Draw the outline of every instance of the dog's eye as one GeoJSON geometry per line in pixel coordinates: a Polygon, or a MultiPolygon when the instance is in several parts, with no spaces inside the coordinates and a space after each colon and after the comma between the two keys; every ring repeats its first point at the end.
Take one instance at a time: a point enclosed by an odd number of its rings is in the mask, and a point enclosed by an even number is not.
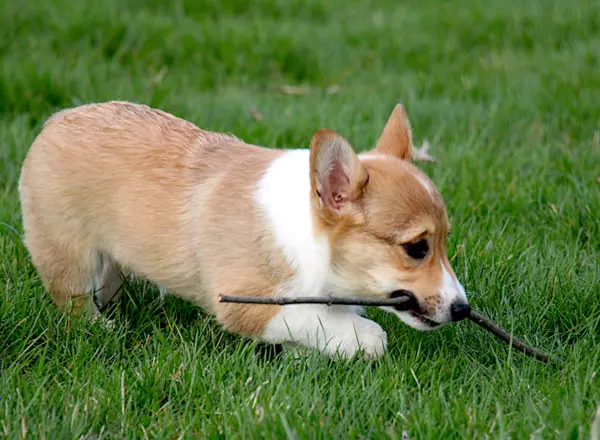
{"type": "Polygon", "coordinates": [[[417,259],[424,259],[430,249],[427,242],[424,238],[416,242],[404,244],[403,246],[408,255],[412,258],[417,259]]]}

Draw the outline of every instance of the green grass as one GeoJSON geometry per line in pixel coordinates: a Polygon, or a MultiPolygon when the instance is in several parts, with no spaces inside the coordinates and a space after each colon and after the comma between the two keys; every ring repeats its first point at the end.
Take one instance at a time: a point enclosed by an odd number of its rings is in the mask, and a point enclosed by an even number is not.
{"type": "Polygon", "coordinates": [[[177,438],[400,438],[404,430],[413,438],[589,438],[593,415],[600,402],[600,9],[594,0],[489,2],[485,0],[376,2],[274,0],[255,2],[191,1],[0,1],[0,437],[19,438],[177,438]],[[16,186],[22,159],[45,118],[61,107],[120,98],[159,107],[208,129],[232,132],[249,142],[278,147],[306,147],[313,132],[324,125],[339,131],[359,150],[372,146],[395,102],[402,101],[408,109],[417,142],[428,138],[439,163],[423,165],[445,197],[454,228],[449,245],[451,259],[475,306],[529,342],[566,359],[563,366],[547,366],[519,355],[466,321],[432,333],[417,333],[381,311],[369,312],[389,333],[389,353],[381,361],[332,363],[314,353],[297,359],[289,351],[273,358],[259,351],[256,344],[223,332],[211,317],[187,303],[170,297],[161,305],[155,287],[141,283],[128,286],[115,332],[59,314],[45,293],[20,239],[21,225],[16,186]],[[311,86],[310,95],[282,96],[271,89],[282,84],[311,86]],[[249,109],[263,113],[257,121],[249,109]]]}

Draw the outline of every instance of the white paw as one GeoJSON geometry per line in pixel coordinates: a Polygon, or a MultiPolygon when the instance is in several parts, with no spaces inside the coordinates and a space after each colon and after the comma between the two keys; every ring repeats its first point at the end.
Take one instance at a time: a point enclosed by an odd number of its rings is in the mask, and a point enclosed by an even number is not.
{"type": "Polygon", "coordinates": [[[366,315],[366,311],[364,307],[358,306],[347,306],[348,310],[348,314],[349,313],[355,314],[360,316],[364,316],[366,315]]]}
{"type": "Polygon", "coordinates": [[[357,352],[361,351],[365,359],[375,359],[380,357],[385,353],[387,346],[387,334],[378,324],[374,322],[354,314],[347,324],[339,327],[328,341],[325,349],[327,353],[334,356],[337,355],[346,358],[352,358],[357,352]]]}
{"type": "Polygon", "coordinates": [[[267,324],[261,335],[263,341],[273,343],[279,343],[291,341],[306,347],[317,348],[323,353],[333,357],[351,358],[361,350],[365,358],[374,359],[383,355],[387,347],[387,336],[384,330],[376,323],[344,309],[331,309],[326,306],[299,305],[295,306],[291,305],[286,307],[267,324]]]}

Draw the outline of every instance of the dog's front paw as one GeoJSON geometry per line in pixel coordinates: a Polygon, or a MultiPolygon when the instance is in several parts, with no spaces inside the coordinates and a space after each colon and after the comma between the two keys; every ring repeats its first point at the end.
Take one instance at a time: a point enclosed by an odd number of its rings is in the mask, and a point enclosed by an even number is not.
{"type": "Polygon", "coordinates": [[[387,334],[379,324],[361,317],[362,327],[359,334],[357,330],[359,345],[359,349],[362,350],[363,354],[366,359],[375,359],[384,355],[387,348],[387,334]]]}
{"type": "Polygon", "coordinates": [[[344,309],[331,310],[326,306],[299,305],[286,307],[268,323],[261,335],[261,339],[266,342],[273,343],[294,342],[306,347],[319,349],[323,353],[334,358],[351,358],[361,351],[364,357],[368,359],[374,359],[383,355],[387,347],[387,336],[384,330],[376,323],[344,309]]]}
{"type": "Polygon", "coordinates": [[[387,346],[387,334],[378,324],[374,322],[354,314],[353,319],[349,320],[348,325],[341,326],[337,329],[336,333],[328,342],[326,349],[329,354],[340,356],[344,358],[351,358],[361,351],[365,359],[375,359],[381,357],[385,353],[387,346]]]}

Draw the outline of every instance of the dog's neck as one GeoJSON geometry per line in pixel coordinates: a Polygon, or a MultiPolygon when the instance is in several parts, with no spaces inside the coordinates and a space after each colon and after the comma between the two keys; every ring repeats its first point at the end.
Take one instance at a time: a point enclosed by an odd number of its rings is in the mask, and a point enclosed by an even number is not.
{"type": "Polygon", "coordinates": [[[288,295],[324,295],[331,280],[330,269],[330,248],[328,235],[324,233],[316,235],[310,200],[309,150],[292,150],[284,153],[272,162],[259,182],[256,194],[257,201],[264,211],[276,244],[285,256],[288,263],[296,273],[286,290],[288,295]]]}

